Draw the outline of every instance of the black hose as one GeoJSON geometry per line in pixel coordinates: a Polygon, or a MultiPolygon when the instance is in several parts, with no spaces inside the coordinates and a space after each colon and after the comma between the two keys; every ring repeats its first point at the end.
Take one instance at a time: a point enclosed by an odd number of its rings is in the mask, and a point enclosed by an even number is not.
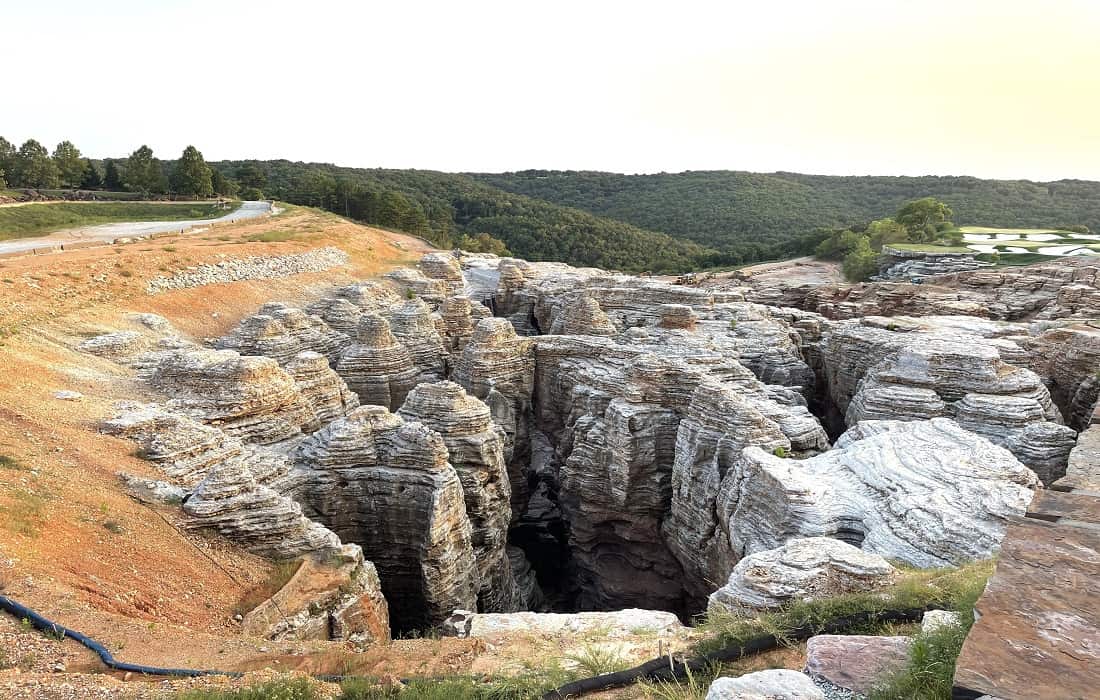
{"type": "Polygon", "coordinates": [[[606,689],[628,685],[642,680],[667,681],[686,677],[689,671],[693,673],[702,671],[715,662],[728,662],[777,648],[788,641],[801,640],[819,634],[832,634],[844,631],[856,625],[886,622],[916,621],[933,606],[888,611],[864,612],[838,617],[821,624],[807,624],[787,632],[782,639],[766,634],[752,638],[742,643],[702,654],[685,660],[676,660],[669,657],[658,657],[629,669],[570,682],[548,692],[542,696],[542,700],[563,700],[606,689]]]}

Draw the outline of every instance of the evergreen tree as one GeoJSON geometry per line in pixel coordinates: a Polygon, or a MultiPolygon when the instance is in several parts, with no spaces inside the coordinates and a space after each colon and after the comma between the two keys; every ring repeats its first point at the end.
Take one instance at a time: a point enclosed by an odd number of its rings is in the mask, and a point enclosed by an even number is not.
{"type": "Polygon", "coordinates": [[[19,186],[34,188],[56,188],[59,183],[59,175],[57,167],[50,158],[48,150],[37,141],[29,139],[20,147],[15,159],[15,170],[19,186]]]}
{"type": "Polygon", "coordinates": [[[94,190],[99,189],[104,185],[98,170],[95,166],[89,159],[84,159],[84,171],[80,183],[80,188],[85,189],[94,190]]]}
{"type": "Polygon", "coordinates": [[[176,165],[173,175],[173,187],[177,193],[187,196],[205,198],[213,195],[212,175],[211,168],[206,164],[201,152],[193,146],[188,145],[185,149],[176,165]]]}
{"type": "Polygon", "coordinates": [[[159,159],[153,158],[151,162],[150,173],[150,187],[149,192],[155,194],[166,194],[169,190],[169,180],[165,173],[163,163],[159,159]]]}
{"type": "Polygon", "coordinates": [[[103,187],[110,191],[121,191],[123,188],[123,181],[119,170],[114,160],[106,159],[104,167],[103,187]]]}
{"type": "Polygon", "coordinates": [[[79,185],[85,173],[85,162],[80,152],[71,141],[66,140],[57,144],[53,153],[53,160],[58,172],[61,184],[70,187],[79,185]]]}

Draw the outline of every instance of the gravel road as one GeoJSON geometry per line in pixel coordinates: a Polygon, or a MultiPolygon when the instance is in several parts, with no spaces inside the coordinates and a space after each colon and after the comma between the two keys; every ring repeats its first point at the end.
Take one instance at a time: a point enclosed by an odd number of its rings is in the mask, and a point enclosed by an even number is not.
{"type": "Polygon", "coordinates": [[[266,201],[245,201],[238,209],[224,216],[212,219],[144,222],[119,222],[59,231],[40,237],[0,241],[0,254],[18,251],[27,251],[38,248],[49,248],[68,243],[95,240],[113,241],[119,238],[141,236],[178,230],[220,222],[227,222],[255,218],[271,212],[271,203],[266,201]]]}

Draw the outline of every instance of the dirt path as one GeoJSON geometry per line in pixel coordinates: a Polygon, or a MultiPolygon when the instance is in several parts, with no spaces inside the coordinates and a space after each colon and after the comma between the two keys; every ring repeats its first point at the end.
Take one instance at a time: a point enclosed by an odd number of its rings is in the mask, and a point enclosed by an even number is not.
{"type": "Polygon", "coordinates": [[[42,248],[52,248],[63,244],[95,240],[113,241],[119,238],[147,236],[151,234],[183,230],[194,227],[200,227],[212,224],[233,222],[260,217],[272,213],[271,203],[264,201],[245,201],[238,209],[221,217],[209,219],[143,222],[118,222],[58,231],[40,237],[16,239],[0,242],[0,254],[27,251],[42,248]]]}

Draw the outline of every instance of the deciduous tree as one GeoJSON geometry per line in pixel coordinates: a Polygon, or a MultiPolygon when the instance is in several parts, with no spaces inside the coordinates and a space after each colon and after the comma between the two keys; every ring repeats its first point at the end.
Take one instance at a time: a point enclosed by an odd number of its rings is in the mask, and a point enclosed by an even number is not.
{"type": "Polygon", "coordinates": [[[76,146],[71,141],[65,140],[57,144],[53,152],[53,160],[58,172],[61,184],[70,187],[79,185],[85,173],[85,162],[76,146]]]}
{"type": "Polygon", "coordinates": [[[934,239],[937,231],[937,226],[949,221],[953,215],[952,210],[944,203],[931,196],[908,202],[900,208],[894,218],[899,223],[906,227],[909,239],[916,242],[930,241],[934,239]]]}
{"type": "Polygon", "coordinates": [[[120,172],[114,160],[106,159],[104,165],[104,171],[103,184],[106,189],[112,191],[119,191],[123,189],[123,180],[120,172]]]}
{"type": "Polygon", "coordinates": [[[15,158],[15,172],[19,186],[35,188],[56,188],[59,183],[59,175],[57,167],[50,158],[48,150],[35,140],[29,139],[21,146],[15,158]]]}
{"type": "Polygon", "coordinates": [[[188,145],[185,149],[176,165],[173,175],[173,188],[181,195],[204,198],[212,196],[214,192],[211,169],[206,163],[201,153],[193,146],[188,145]]]}

